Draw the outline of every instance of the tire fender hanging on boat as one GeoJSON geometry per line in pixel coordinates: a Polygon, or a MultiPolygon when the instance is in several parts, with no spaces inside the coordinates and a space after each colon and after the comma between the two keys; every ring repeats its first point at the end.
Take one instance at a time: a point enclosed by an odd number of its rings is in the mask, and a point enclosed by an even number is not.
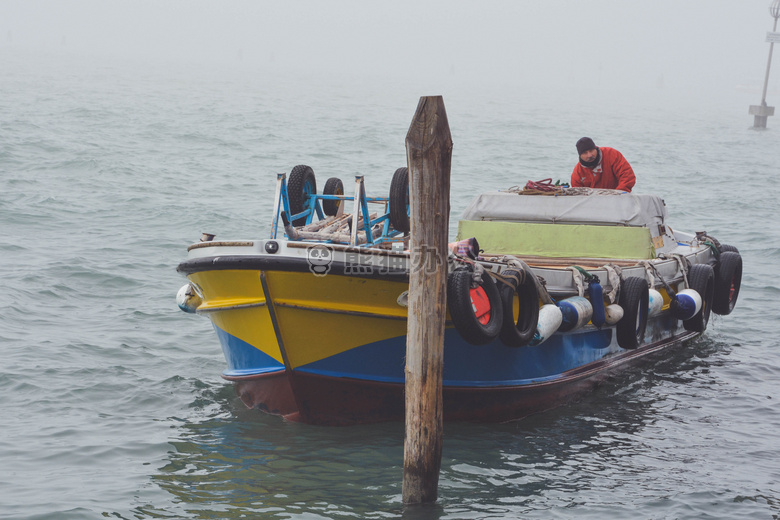
{"type": "Polygon", "coordinates": [[[646,279],[632,276],[625,279],[622,284],[619,297],[619,305],[624,309],[624,314],[621,320],[616,324],[616,333],[618,345],[625,349],[635,349],[643,342],[648,319],[649,287],[646,279]]]}
{"type": "Polygon", "coordinates": [[[470,269],[458,269],[448,274],[447,299],[450,314],[454,326],[464,340],[471,344],[480,345],[488,343],[496,338],[501,330],[503,319],[503,312],[501,300],[498,289],[487,271],[482,270],[475,283],[475,272],[470,269]]]}
{"type": "Polygon", "coordinates": [[[506,269],[501,274],[504,283],[498,284],[504,314],[503,323],[499,337],[506,346],[513,347],[519,347],[527,345],[534,337],[539,317],[539,296],[535,281],[532,277],[535,276],[530,270],[506,269]],[[518,308],[516,314],[514,304],[516,294],[518,299],[518,308]]]}
{"type": "Polygon", "coordinates": [[[726,249],[733,246],[722,245],[724,252],[721,253],[715,274],[715,289],[712,310],[719,315],[728,315],[733,311],[740,291],[742,274],[742,258],[736,248],[726,249]]]}
{"type": "Polygon", "coordinates": [[[697,292],[701,297],[701,307],[692,318],[683,321],[683,325],[686,330],[697,332],[704,332],[707,326],[712,308],[715,287],[714,270],[710,265],[704,264],[693,264],[688,273],[689,288],[697,292]]]}

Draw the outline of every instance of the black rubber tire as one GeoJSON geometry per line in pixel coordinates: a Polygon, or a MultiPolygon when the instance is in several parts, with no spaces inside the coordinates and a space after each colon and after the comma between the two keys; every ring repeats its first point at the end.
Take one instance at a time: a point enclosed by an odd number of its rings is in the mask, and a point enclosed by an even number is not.
{"type": "MultiPolygon", "coordinates": [[[[332,177],[327,180],[323,190],[323,195],[344,195],[344,187],[342,181],[336,177],[332,177]]],[[[322,209],[326,216],[333,216],[337,215],[340,206],[344,204],[344,200],[322,200],[322,209]]]]}
{"type": "Polygon", "coordinates": [[[742,259],[739,253],[731,251],[726,251],[721,254],[718,265],[715,281],[714,297],[712,305],[712,311],[720,315],[728,315],[733,311],[740,291],[742,274],[742,259]]]}
{"type": "Polygon", "coordinates": [[[715,282],[714,271],[712,267],[706,264],[693,264],[688,273],[689,287],[697,291],[702,299],[702,307],[700,311],[690,319],[683,321],[684,328],[689,331],[698,332],[704,332],[708,324],[713,302],[715,282]]]}
{"type": "Polygon", "coordinates": [[[640,277],[628,277],[622,283],[618,302],[624,311],[624,315],[616,326],[616,333],[618,345],[624,349],[632,350],[638,348],[644,340],[648,319],[649,289],[647,281],[640,277]]]}
{"type": "Polygon", "coordinates": [[[390,186],[389,201],[389,217],[391,225],[398,231],[405,233],[410,231],[409,204],[409,179],[407,166],[397,169],[394,173],[390,186]]]}
{"type": "Polygon", "coordinates": [[[511,347],[519,347],[527,345],[533,338],[537,327],[539,312],[539,297],[537,287],[530,275],[524,271],[509,269],[500,273],[506,277],[509,285],[502,283],[497,284],[503,308],[503,324],[499,336],[504,345],[511,347]],[[514,313],[514,297],[516,293],[519,300],[519,307],[517,317],[514,313]]]}
{"type": "Polygon", "coordinates": [[[725,244],[721,244],[720,249],[719,249],[721,253],[730,252],[740,253],[737,247],[731,245],[725,244]]]}
{"type": "MultiPolygon", "coordinates": [[[[287,184],[287,189],[290,206],[291,216],[302,212],[308,202],[309,195],[317,193],[316,182],[315,175],[312,168],[306,165],[297,165],[291,170],[287,184]]],[[[293,222],[293,226],[303,226],[306,222],[306,218],[300,218],[293,222]]]]}
{"type": "Polygon", "coordinates": [[[471,290],[472,271],[468,269],[459,269],[450,273],[448,277],[447,298],[449,311],[453,324],[465,341],[474,345],[482,345],[490,342],[497,337],[501,329],[503,321],[503,311],[498,289],[488,273],[484,272],[479,285],[484,289],[490,305],[490,317],[486,325],[479,322],[472,305],[471,290]]]}

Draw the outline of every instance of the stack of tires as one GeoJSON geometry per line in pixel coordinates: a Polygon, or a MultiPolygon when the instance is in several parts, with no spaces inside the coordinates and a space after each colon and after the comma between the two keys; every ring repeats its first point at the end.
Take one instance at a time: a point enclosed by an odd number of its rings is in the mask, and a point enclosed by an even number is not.
{"type": "Polygon", "coordinates": [[[533,275],[520,270],[509,269],[501,273],[502,282],[497,285],[487,271],[476,277],[472,268],[468,267],[454,270],[449,274],[447,291],[448,307],[453,323],[461,336],[468,342],[475,345],[482,345],[499,338],[506,346],[519,347],[529,344],[533,338],[536,331],[539,314],[539,297],[533,275]]]}
{"type": "MultiPolygon", "coordinates": [[[[532,273],[511,269],[502,271],[498,285],[486,270],[478,277],[470,266],[451,271],[448,280],[448,307],[453,323],[464,340],[475,345],[487,344],[498,338],[506,346],[519,347],[533,343],[540,319],[539,295],[532,273]]],[[[701,301],[693,315],[681,316],[685,330],[704,333],[712,313],[727,315],[733,311],[740,291],[742,272],[742,257],[734,246],[722,245],[715,268],[707,264],[693,264],[687,273],[688,285],[701,301]]],[[[649,316],[649,288],[646,279],[639,277],[629,277],[622,281],[618,303],[623,311],[623,317],[616,324],[616,339],[622,349],[636,349],[643,343],[649,316]]]]}

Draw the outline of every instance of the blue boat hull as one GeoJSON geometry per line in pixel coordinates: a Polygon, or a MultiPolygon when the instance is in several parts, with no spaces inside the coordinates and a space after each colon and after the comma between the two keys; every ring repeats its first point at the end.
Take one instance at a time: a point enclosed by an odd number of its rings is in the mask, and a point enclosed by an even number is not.
{"type": "MultiPolygon", "coordinates": [[[[650,355],[679,345],[699,334],[677,327],[678,322],[666,316],[652,319],[648,325],[646,343],[636,350],[625,350],[616,345],[613,328],[598,329],[589,327],[576,332],[555,334],[548,341],[537,347],[508,348],[499,342],[477,347],[464,342],[454,329],[447,329],[445,336],[443,384],[443,418],[448,421],[503,422],[517,419],[562,405],[590,391],[608,376],[637,362],[650,355]]],[[[265,367],[254,367],[254,375],[249,375],[247,367],[231,366],[222,376],[234,382],[238,394],[247,406],[283,416],[291,420],[324,425],[344,425],[404,420],[404,362],[406,336],[401,336],[371,344],[291,370],[273,363],[265,367]]],[[[220,339],[228,341],[227,352],[231,349],[229,335],[219,333],[220,339]]]]}

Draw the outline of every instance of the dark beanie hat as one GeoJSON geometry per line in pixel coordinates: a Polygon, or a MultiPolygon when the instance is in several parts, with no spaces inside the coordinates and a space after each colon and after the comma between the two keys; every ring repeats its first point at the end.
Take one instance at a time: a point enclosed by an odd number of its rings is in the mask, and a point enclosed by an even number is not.
{"type": "Polygon", "coordinates": [[[591,138],[587,137],[583,137],[577,141],[576,146],[579,155],[587,151],[597,148],[594,142],[591,138]]]}

